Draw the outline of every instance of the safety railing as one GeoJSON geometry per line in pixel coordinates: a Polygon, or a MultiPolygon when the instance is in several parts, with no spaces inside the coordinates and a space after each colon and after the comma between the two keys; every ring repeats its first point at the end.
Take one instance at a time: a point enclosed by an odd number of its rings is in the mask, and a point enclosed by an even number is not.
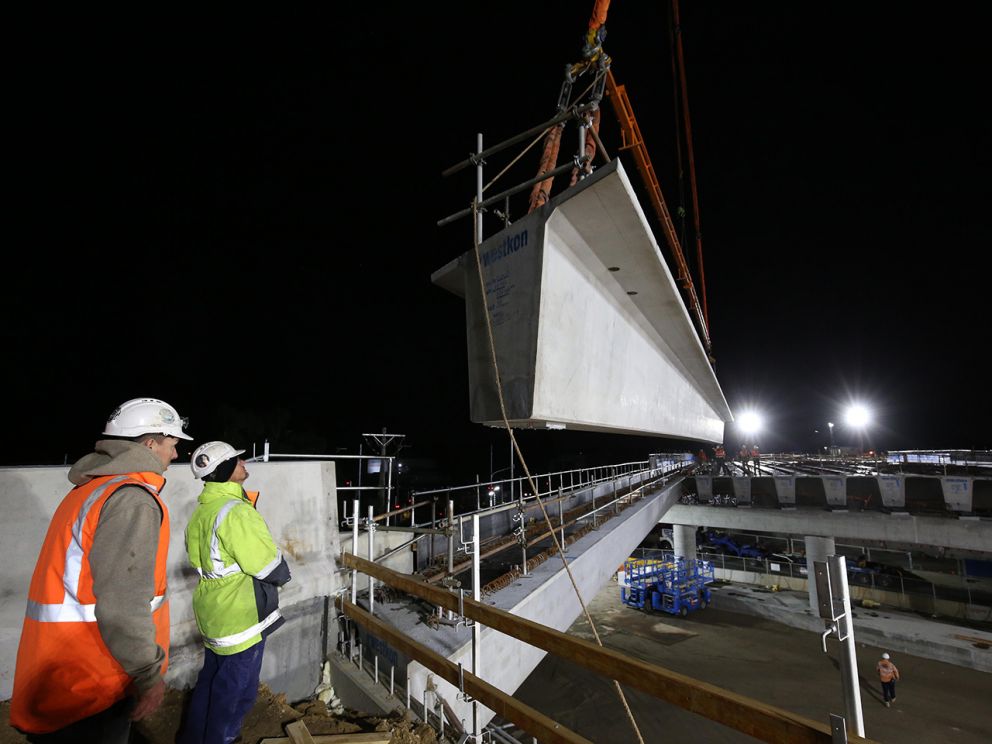
{"type": "Polygon", "coordinates": [[[679,472],[691,464],[691,456],[683,453],[668,455],[654,455],[647,460],[563,470],[533,475],[532,479],[538,490],[536,495],[532,493],[529,481],[525,476],[484,481],[457,486],[416,491],[411,492],[410,503],[407,507],[390,512],[394,516],[405,511],[410,513],[410,527],[433,525],[438,521],[436,503],[454,502],[454,515],[465,515],[495,511],[504,507],[511,508],[532,503],[539,497],[543,499],[608,482],[613,482],[629,476],[641,475],[653,469],[664,477],[679,472]],[[425,511],[431,512],[426,518],[425,511]]]}
{"type": "MultiPolygon", "coordinates": [[[[337,472],[336,490],[338,494],[338,504],[339,514],[346,514],[354,494],[360,498],[363,494],[383,494],[373,501],[388,505],[393,503],[393,495],[396,488],[394,475],[397,470],[396,457],[379,454],[322,454],[278,453],[272,452],[266,439],[261,455],[253,449],[253,455],[246,462],[269,462],[275,460],[303,460],[344,461],[353,463],[356,467],[354,476],[345,475],[342,483],[342,472],[337,472]],[[363,472],[367,469],[370,475],[382,475],[382,482],[372,485],[362,485],[363,472]],[[373,471],[372,464],[377,465],[373,471]]],[[[382,513],[380,518],[389,524],[390,516],[403,510],[382,513]]],[[[362,505],[369,503],[367,499],[362,505]]]]}

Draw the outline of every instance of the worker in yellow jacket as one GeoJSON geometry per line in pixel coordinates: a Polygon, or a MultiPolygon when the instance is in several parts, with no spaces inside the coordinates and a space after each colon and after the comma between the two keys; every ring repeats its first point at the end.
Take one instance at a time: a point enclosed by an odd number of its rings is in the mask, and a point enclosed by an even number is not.
{"type": "Polygon", "coordinates": [[[899,671],[895,664],[891,662],[889,653],[883,653],[881,658],[877,664],[877,670],[879,675],[882,688],[883,700],[886,707],[890,707],[890,703],[896,699],[895,694],[895,682],[900,679],[899,671]]]}
{"type": "Polygon", "coordinates": [[[205,483],[185,532],[188,560],[200,576],[192,601],[196,622],[204,641],[204,662],[196,682],[177,741],[181,744],[230,744],[238,736],[243,719],[255,702],[266,637],[285,622],[278,609],[278,589],[291,579],[289,567],[256,506],[259,493],[246,491],[243,486],[249,474],[240,456],[243,452],[222,441],[211,441],[196,449],[190,463],[193,474],[205,483]]]}

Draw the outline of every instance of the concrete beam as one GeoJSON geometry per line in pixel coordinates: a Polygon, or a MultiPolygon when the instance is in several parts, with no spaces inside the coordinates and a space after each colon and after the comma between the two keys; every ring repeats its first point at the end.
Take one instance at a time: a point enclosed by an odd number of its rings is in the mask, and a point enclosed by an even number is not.
{"type": "Polygon", "coordinates": [[[717,442],[723,439],[724,424],[733,418],[680,294],[622,166],[617,159],[543,207],[486,240],[480,247],[484,292],[474,249],[434,273],[433,282],[465,298],[471,419],[487,425],[503,425],[496,392],[486,319],[488,307],[508,416],[514,427],[561,428],[643,434],[717,442]]]}
{"type": "Polygon", "coordinates": [[[978,520],[917,516],[905,514],[886,514],[878,512],[831,512],[821,509],[800,507],[783,511],[773,509],[716,507],[674,504],[659,521],[676,524],[699,525],[728,530],[775,532],[838,538],[849,540],[879,540],[897,543],[938,546],[987,552],[992,542],[992,522],[978,520]]]}

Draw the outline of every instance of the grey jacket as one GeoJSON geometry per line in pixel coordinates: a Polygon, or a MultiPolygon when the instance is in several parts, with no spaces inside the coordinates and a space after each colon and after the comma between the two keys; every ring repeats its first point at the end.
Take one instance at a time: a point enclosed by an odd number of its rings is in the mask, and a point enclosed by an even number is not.
{"type": "MultiPolygon", "coordinates": [[[[166,653],[157,643],[149,603],[156,593],[154,576],[159,533],[163,514],[157,502],[144,488],[124,485],[105,502],[99,518],[89,559],[96,602],[95,613],[99,632],[110,653],[133,679],[135,687],[141,692],[148,690],[160,679],[160,669],[166,653]]],[[[83,457],[72,466],[67,478],[75,485],[82,485],[94,477],[139,472],[163,473],[163,465],[146,447],[129,441],[103,440],[96,443],[94,452],[83,457]]]]}

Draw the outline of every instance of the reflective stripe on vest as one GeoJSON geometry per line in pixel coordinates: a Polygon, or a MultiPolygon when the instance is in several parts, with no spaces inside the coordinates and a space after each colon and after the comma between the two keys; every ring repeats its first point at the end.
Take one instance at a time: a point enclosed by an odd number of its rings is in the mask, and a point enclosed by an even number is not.
{"type": "MultiPolygon", "coordinates": [[[[95,611],[95,604],[81,604],[78,598],[79,582],[84,551],[82,545],[83,531],[90,509],[103,495],[108,488],[126,482],[158,492],[153,484],[136,482],[127,476],[118,476],[108,481],[89,494],[80,509],[72,530],[72,539],[66,550],[65,563],[63,575],[64,601],[60,604],[44,604],[27,600],[26,617],[39,622],[96,622],[95,611]]],[[[165,595],[156,595],[150,602],[152,613],[165,601],[165,595]]]]}
{"type": "MultiPolygon", "coordinates": [[[[225,566],[221,554],[218,534],[221,526],[228,513],[241,502],[233,499],[222,506],[215,518],[211,534],[211,559],[213,563],[213,571],[207,572],[198,567],[197,571],[202,579],[214,579],[221,578],[238,573],[245,573],[236,561],[229,566],[225,566]]],[[[276,557],[258,573],[254,578],[263,579],[276,569],[282,560],[282,552],[277,548],[276,557]]]]}
{"type": "Polygon", "coordinates": [[[242,643],[259,634],[265,629],[282,617],[278,609],[268,615],[265,619],[258,623],[241,632],[227,636],[218,638],[204,638],[204,641],[207,645],[220,648],[223,647],[231,647],[242,643]]]}
{"type": "Polygon", "coordinates": [[[255,577],[262,580],[275,570],[279,566],[283,559],[281,550],[277,548],[276,555],[273,560],[262,569],[255,577]]]}
{"type": "Polygon", "coordinates": [[[198,566],[197,570],[201,578],[208,579],[216,579],[243,572],[236,561],[229,566],[225,566],[221,554],[218,533],[221,525],[229,512],[237,505],[237,501],[232,500],[223,505],[216,516],[211,531],[211,537],[210,552],[213,565],[213,571],[204,571],[198,566]]]}

